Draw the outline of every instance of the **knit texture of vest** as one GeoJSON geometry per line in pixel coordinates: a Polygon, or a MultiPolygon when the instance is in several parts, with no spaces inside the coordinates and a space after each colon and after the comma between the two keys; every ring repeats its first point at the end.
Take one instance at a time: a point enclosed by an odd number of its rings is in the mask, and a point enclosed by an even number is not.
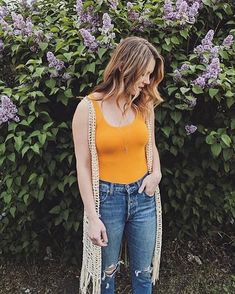
{"type": "Polygon", "coordinates": [[[96,112],[96,147],[99,160],[99,178],[109,182],[126,184],[137,181],[140,178],[148,171],[146,155],[145,152],[145,148],[148,142],[148,130],[145,122],[141,115],[136,111],[134,120],[130,123],[123,126],[113,126],[106,120],[101,110],[99,103],[95,100],[94,100],[92,95],[87,95],[90,97],[96,112]]]}
{"type": "MultiPolygon", "coordinates": [[[[80,294],[88,294],[88,287],[91,281],[92,283],[92,294],[101,294],[101,268],[102,264],[101,259],[101,247],[93,244],[88,236],[88,220],[85,209],[84,211],[83,226],[83,256],[81,273],[80,278],[80,294]]],[[[87,95],[84,99],[87,102],[89,111],[88,132],[88,143],[91,156],[91,164],[92,186],[93,195],[95,203],[96,212],[100,217],[99,208],[100,204],[99,195],[99,181],[100,177],[98,156],[96,144],[96,111],[93,103],[87,95]]],[[[151,279],[154,286],[159,277],[160,260],[161,254],[162,232],[162,214],[160,193],[159,186],[157,186],[154,196],[156,201],[156,239],[154,252],[152,260],[152,270],[151,279]]],[[[152,126],[150,118],[147,118],[146,123],[148,130],[148,142],[145,149],[148,172],[152,172],[153,157],[152,142],[152,126]]],[[[126,245],[121,247],[126,249],[126,245]]]]}

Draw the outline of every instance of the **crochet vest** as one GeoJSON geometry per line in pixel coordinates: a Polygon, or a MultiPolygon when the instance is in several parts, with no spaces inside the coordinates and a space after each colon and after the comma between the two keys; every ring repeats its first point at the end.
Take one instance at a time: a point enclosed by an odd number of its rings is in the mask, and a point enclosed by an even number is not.
{"type": "MultiPolygon", "coordinates": [[[[88,236],[88,218],[84,209],[83,228],[83,256],[81,273],[80,278],[80,294],[87,294],[89,284],[92,280],[92,294],[101,294],[101,247],[93,244],[88,236]]],[[[100,215],[99,210],[100,203],[99,198],[99,171],[98,158],[95,141],[96,119],[96,115],[92,100],[91,102],[87,96],[83,99],[88,103],[89,114],[88,127],[88,143],[91,156],[92,189],[95,202],[95,206],[97,215],[100,215]]],[[[152,265],[153,267],[151,279],[153,284],[159,279],[159,273],[161,252],[162,234],[162,214],[160,194],[159,186],[157,186],[154,196],[156,200],[156,239],[154,252],[152,260],[152,265]]],[[[153,159],[152,142],[152,125],[149,117],[146,122],[149,133],[149,139],[146,148],[146,154],[148,170],[151,174],[152,170],[153,159]]],[[[121,247],[126,250],[126,245],[121,247]]]]}

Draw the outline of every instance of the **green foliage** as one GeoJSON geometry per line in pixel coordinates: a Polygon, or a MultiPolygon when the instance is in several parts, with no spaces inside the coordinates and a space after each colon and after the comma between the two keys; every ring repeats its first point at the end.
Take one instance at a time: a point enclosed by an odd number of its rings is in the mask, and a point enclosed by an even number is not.
{"type": "MultiPolygon", "coordinates": [[[[84,44],[79,29],[87,24],[79,25],[74,7],[76,1],[57,1],[39,1],[33,10],[24,9],[18,4],[16,10],[25,17],[30,16],[35,28],[42,30],[44,38],[37,45],[33,38],[7,34],[0,26],[0,37],[4,44],[3,56],[0,60],[0,94],[9,96],[17,106],[20,121],[1,125],[0,144],[0,210],[1,214],[0,234],[5,237],[0,240],[1,253],[19,256],[37,253],[46,246],[45,241],[52,242],[58,250],[69,246],[71,256],[78,256],[77,238],[81,230],[82,212],[82,203],[77,186],[76,167],[71,128],[71,120],[78,101],[75,97],[85,95],[101,80],[104,68],[110,58],[111,48],[104,45],[94,52],[90,52],[84,44]],[[53,52],[57,59],[64,62],[65,67],[61,71],[61,75],[56,77],[56,70],[48,65],[47,51],[53,52]],[[69,74],[69,79],[63,79],[62,74],[69,74]],[[32,46],[36,46],[36,52],[32,51],[32,46]]],[[[234,176],[235,120],[231,113],[235,103],[234,46],[226,51],[220,51],[222,71],[215,87],[203,89],[190,83],[206,68],[198,60],[193,50],[211,27],[216,30],[213,42],[220,45],[228,33],[234,34],[233,6],[231,1],[220,1],[216,4],[211,0],[204,0],[204,7],[200,10],[196,24],[176,25],[169,28],[162,18],[164,1],[141,1],[135,7],[136,11],[141,11],[143,3],[150,10],[149,17],[154,25],[144,27],[143,31],[132,31],[133,23],[129,21],[125,1],[120,1],[118,9],[109,11],[116,35],[115,43],[130,35],[138,35],[149,39],[158,49],[165,61],[165,79],[160,85],[160,92],[165,101],[156,110],[156,142],[160,154],[163,177],[160,185],[164,217],[179,236],[199,234],[202,230],[210,233],[215,227],[229,226],[235,217],[234,189],[233,182],[234,176]],[[190,67],[181,82],[175,84],[173,71],[184,63],[189,63],[190,67]],[[185,127],[189,123],[197,126],[196,132],[190,135],[186,134],[185,127]],[[184,100],[191,101],[195,96],[197,100],[196,107],[191,107],[184,100]]],[[[107,1],[84,1],[84,7],[96,3],[96,13],[102,20],[102,14],[108,11],[107,1]]],[[[102,40],[102,36],[96,34],[97,40],[102,40]]],[[[12,18],[8,16],[4,19],[10,22],[12,18]]]]}

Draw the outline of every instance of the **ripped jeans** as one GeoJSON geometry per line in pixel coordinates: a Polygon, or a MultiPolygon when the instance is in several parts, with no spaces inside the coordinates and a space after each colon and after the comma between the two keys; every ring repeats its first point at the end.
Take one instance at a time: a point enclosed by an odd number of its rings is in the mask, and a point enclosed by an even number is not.
{"type": "Polygon", "coordinates": [[[151,271],[151,262],[154,251],[156,231],[156,218],[155,197],[147,195],[144,191],[138,194],[138,190],[143,180],[148,175],[148,171],[144,176],[137,181],[129,184],[112,183],[107,181],[99,180],[100,198],[100,218],[105,225],[108,238],[108,245],[102,248],[102,267],[101,294],[114,294],[115,286],[115,274],[120,264],[119,258],[122,239],[124,234],[127,241],[128,253],[131,274],[132,294],[152,294],[151,271]]]}

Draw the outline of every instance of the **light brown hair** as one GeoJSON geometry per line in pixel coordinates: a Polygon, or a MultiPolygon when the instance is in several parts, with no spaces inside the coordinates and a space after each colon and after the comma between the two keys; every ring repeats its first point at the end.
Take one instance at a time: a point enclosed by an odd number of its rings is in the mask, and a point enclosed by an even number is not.
{"type": "Polygon", "coordinates": [[[98,92],[103,93],[102,101],[111,97],[116,97],[117,105],[120,108],[118,101],[121,97],[125,96],[129,97],[125,105],[123,115],[128,108],[132,106],[136,109],[137,108],[144,117],[148,116],[150,108],[149,107],[149,103],[153,105],[154,108],[162,102],[163,100],[158,91],[158,86],[164,77],[164,63],[163,58],[152,44],[143,38],[135,36],[124,38],[117,46],[111,56],[110,60],[105,69],[103,75],[103,81],[95,87],[91,93],[98,92]],[[150,83],[144,87],[137,97],[130,94],[130,91],[134,90],[134,84],[141,77],[150,61],[153,57],[156,63],[153,73],[150,76],[150,83]]]}

